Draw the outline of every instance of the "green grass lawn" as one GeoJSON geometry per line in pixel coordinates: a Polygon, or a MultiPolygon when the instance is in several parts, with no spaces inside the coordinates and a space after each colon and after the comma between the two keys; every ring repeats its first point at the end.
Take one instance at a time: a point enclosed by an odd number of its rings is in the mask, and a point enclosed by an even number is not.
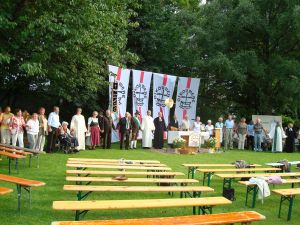
{"type": "MultiPolygon", "coordinates": [[[[68,183],[65,180],[66,162],[68,157],[107,158],[146,159],[159,160],[160,162],[168,165],[175,171],[180,171],[187,174],[186,169],[180,164],[187,163],[229,163],[240,159],[244,159],[251,163],[263,164],[267,162],[275,162],[281,159],[296,160],[300,160],[300,153],[287,154],[257,153],[246,151],[237,151],[235,150],[217,154],[183,155],[168,154],[160,153],[148,150],[122,151],[114,149],[110,150],[98,150],[92,151],[83,151],[75,155],[67,155],[58,153],[43,155],[40,158],[40,168],[36,168],[36,161],[34,158],[32,168],[28,168],[28,159],[26,159],[26,164],[21,161],[19,175],[13,170],[12,175],[45,182],[46,186],[32,189],[32,206],[29,210],[28,203],[28,195],[23,190],[21,211],[20,215],[17,210],[17,196],[15,188],[11,183],[0,182],[0,186],[13,188],[14,192],[0,197],[0,224],[3,225],[26,225],[49,224],[53,221],[68,220],[74,220],[74,213],[70,211],[56,211],[52,210],[52,202],[56,200],[76,200],[76,192],[71,192],[63,191],[63,185],[68,183]]],[[[163,209],[117,210],[107,211],[91,211],[85,216],[85,220],[100,219],[136,218],[169,216],[184,215],[191,215],[193,209],[189,208],[165,208],[163,209]]],[[[272,225],[289,224],[298,225],[300,220],[300,204],[296,196],[292,220],[289,222],[286,221],[287,210],[286,203],[283,209],[281,219],[277,218],[280,196],[272,194],[270,197],[266,198],[264,204],[258,201],[255,210],[267,217],[267,220],[259,224],[268,224],[272,225]]],[[[92,193],[88,198],[88,200],[96,199],[100,200],[107,199],[135,199],[166,198],[170,197],[165,193],[153,193],[149,194],[137,193],[92,193]]],[[[244,206],[245,196],[245,187],[239,185],[234,183],[236,194],[236,200],[233,204],[222,207],[216,207],[212,210],[215,213],[250,210],[252,209],[244,206]]],[[[221,196],[222,190],[222,180],[214,176],[211,186],[215,189],[215,193],[203,193],[202,196],[221,196]]],[[[8,164],[7,159],[3,158],[0,162],[0,173],[8,174],[8,164]]],[[[276,187],[281,188],[290,186],[281,185],[276,187]]],[[[202,180],[198,173],[196,178],[202,180]]]]}

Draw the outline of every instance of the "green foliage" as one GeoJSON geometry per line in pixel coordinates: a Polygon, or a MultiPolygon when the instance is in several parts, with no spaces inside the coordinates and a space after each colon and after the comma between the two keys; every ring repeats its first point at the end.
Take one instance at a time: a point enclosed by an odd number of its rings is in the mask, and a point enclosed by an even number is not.
{"type": "Polygon", "coordinates": [[[253,114],[287,114],[298,119],[299,104],[300,59],[300,34],[299,30],[300,24],[300,2],[284,0],[277,1],[231,0],[212,0],[207,4],[191,8],[182,3],[189,1],[144,1],[142,9],[138,13],[140,28],[132,30],[129,37],[129,47],[141,57],[140,67],[174,74],[180,76],[201,77],[201,91],[199,95],[199,103],[198,110],[205,119],[212,117],[216,118],[221,114],[232,112],[239,116],[249,117],[253,114]]]}
{"type": "Polygon", "coordinates": [[[122,65],[136,61],[137,57],[126,49],[128,28],[137,26],[129,20],[134,14],[133,9],[138,6],[134,0],[114,1],[109,0],[103,1],[86,0],[82,1],[60,1],[56,0],[34,1],[21,0],[17,1],[3,0],[0,6],[0,80],[3,84],[1,88],[2,93],[8,90],[11,94],[18,93],[28,93],[34,86],[34,93],[44,93],[64,99],[68,101],[88,106],[97,95],[107,89],[107,63],[122,65]]]}

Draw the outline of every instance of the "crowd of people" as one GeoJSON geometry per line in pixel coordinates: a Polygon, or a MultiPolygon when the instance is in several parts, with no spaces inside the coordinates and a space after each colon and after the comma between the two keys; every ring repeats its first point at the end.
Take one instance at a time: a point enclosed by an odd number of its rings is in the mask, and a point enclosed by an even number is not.
{"type": "Polygon", "coordinates": [[[256,151],[271,148],[273,152],[281,152],[284,145],[284,150],[288,152],[293,152],[295,148],[295,138],[297,138],[297,133],[291,123],[284,130],[280,123],[274,121],[270,130],[271,131],[267,131],[262,124],[260,119],[246,123],[245,117],[238,120],[230,114],[224,122],[221,116],[214,126],[211,120],[207,120],[207,124],[203,124],[199,116],[192,122],[186,114],[180,124],[175,114],[170,120],[167,127],[162,112],[158,113],[157,117],[153,119],[150,109],[144,117],[137,111],[132,115],[127,111],[124,117],[118,119],[116,126],[110,110],[102,111],[98,112],[94,111],[90,117],[86,120],[82,113],[82,109],[77,107],[76,114],[71,118],[70,125],[67,121],[60,122],[59,107],[54,106],[52,111],[47,118],[45,107],[40,107],[37,113],[30,114],[17,108],[12,114],[10,107],[6,107],[4,111],[0,110],[1,138],[1,143],[6,144],[11,144],[15,146],[24,147],[24,133],[28,143],[27,148],[53,153],[58,147],[67,152],[71,149],[74,151],[84,150],[88,145],[90,149],[94,149],[98,146],[102,146],[103,149],[111,149],[112,130],[116,130],[119,135],[120,145],[120,149],[136,149],[138,136],[141,132],[142,147],[160,149],[164,147],[164,142],[166,131],[180,131],[207,132],[212,138],[215,133],[215,128],[221,129],[220,140],[225,149],[232,149],[235,147],[242,150],[246,148],[256,151]]]}

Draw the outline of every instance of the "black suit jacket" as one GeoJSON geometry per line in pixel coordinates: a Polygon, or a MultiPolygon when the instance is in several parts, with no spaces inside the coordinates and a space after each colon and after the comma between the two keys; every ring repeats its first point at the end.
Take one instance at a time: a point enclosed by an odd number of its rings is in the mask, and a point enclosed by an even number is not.
{"type": "MultiPolygon", "coordinates": [[[[127,121],[126,117],[122,117],[124,118],[121,118],[118,124],[119,131],[122,133],[125,133],[127,129],[126,128],[127,121]]],[[[131,122],[129,119],[129,131],[131,128],[131,122]]]]}

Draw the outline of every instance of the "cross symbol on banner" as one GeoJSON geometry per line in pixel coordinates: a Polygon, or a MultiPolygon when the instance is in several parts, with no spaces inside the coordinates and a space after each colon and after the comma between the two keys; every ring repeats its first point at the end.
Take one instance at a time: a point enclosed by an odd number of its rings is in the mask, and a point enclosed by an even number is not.
{"type": "Polygon", "coordinates": [[[140,89],[136,91],[135,92],[135,93],[138,99],[141,99],[141,95],[145,95],[148,93],[143,91],[142,92],[142,87],[141,86],[137,87],[140,89]]]}

